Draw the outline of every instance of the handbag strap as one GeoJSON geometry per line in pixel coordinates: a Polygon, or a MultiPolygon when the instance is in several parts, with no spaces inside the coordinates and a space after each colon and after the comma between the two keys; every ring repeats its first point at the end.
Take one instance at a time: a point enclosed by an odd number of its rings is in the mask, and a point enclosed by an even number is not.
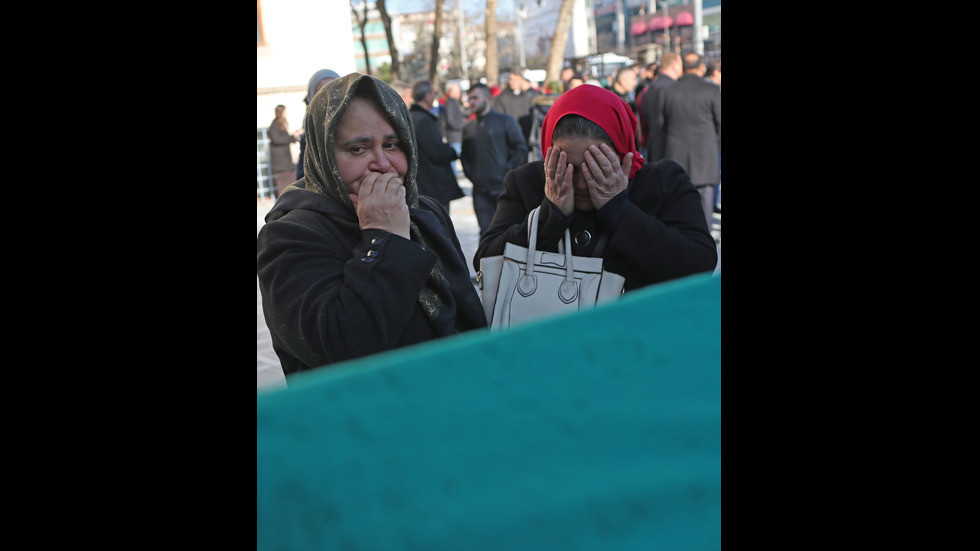
{"type": "MultiPolygon", "coordinates": [[[[536,248],[538,222],[540,206],[531,210],[529,214],[528,241],[528,253],[525,270],[527,278],[534,278],[534,255],[536,248]]],[[[565,281],[571,283],[574,279],[574,270],[572,258],[572,253],[570,231],[566,227],[564,238],[558,245],[559,254],[564,254],[566,273],[565,281]]]]}

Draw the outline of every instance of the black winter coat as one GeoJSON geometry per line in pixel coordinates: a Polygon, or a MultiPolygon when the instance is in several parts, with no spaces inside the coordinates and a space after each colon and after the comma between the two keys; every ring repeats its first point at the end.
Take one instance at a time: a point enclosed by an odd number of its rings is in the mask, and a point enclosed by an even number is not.
{"type": "Polygon", "coordinates": [[[504,176],[511,170],[527,162],[528,144],[517,123],[512,117],[492,109],[484,115],[468,121],[463,129],[462,153],[461,160],[466,177],[471,181],[474,187],[494,192],[502,191],[504,176]]]}
{"type": "Polygon", "coordinates": [[[663,159],[666,145],[666,137],[661,126],[662,122],[658,114],[660,110],[662,91],[677,82],[667,75],[659,75],[647,88],[643,95],[643,112],[646,119],[647,129],[646,141],[647,153],[646,162],[656,162],[663,159]]]}
{"type": "MultiPolygon", "coordinates": [[[[627,198],[618,227],[607,238],[602,256],[605,269],[625,277],[624,290],[630,290],[669,280],[699,273],[713,271],[717,263],[716,245],[707,227],[700,196],[684,170],[675,162],[666,160],[656,164],[644,164],[629,183],[627,198]]],[[[592,256],[603,233],[610,233],[610,228],[603,219],[611,213],[594,211],[588,212],[574,211],[571,223],[563,221],[544,194],[544,162],[535,160],[509,173],[505,179],[503,192],[499,197],[496,212],[488,230],[481,237],[473,264],[478,271],[480,258],[502,254],[507,242],[527,247],[528,213],[540,205],[538,249],[557,252],[557,243],[563,239],[566,227],[573,238],[572,254],[580,256],[592,256]],[[574,243],[574,236],[585,229],[593,236],[583,248],[574,243]]]]}
{"type": "Polygon", "coordinates": [[[488,325],[479,295],[473,287],[466,261],[448,213],[435,201],[420,195],[418,208],[410,208],[410,216],[429,240],[429,248],[383,230],[361,230],[354,214],[322,195],[298,188],[282,194],[266,217],[266,223],[259,231],[257,241],[258,278],[266,317],[275,350],[286,374],[418,343],[488,325]],[[417,298],[439,256],[442,261],[449,291],[441,295],[442,307],[439,319],[430,322],[417,298]]]}
{"type": "Polygon", "coordinates": [[[414,123],[418,147],[417,185],[420,194],[432,197],[444,205],[448,205],[451,201],[464,196],[451,165],[458,157],[455,150],[447,143],[443,142],[439,119],[421,106],[413,104],[409,111],[414,123]]]}

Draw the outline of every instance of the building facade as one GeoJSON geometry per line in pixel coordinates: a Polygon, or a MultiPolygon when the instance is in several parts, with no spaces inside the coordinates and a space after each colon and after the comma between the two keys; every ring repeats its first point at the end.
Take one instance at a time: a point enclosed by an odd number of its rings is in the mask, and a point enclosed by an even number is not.
{"type": "MultiPolygon", "coordinates": [[[[566,65],[571,65],[587,76],[597,73],[607,74],[602,61],[611,55],[628,57],[635,62],[647,64],[658,60],[667,46],[678,52],[695,49],[693,24],[698,11],[696,3],[700,3],[703,51],[706,57],[719,57],[721,48],[721,0],[576,0],[573,12],[573,20],[565,52],[566,65]],[[658,27],[654,19],[667,13],[671,25],[658,27]],[[599,66],[594,63],[594,59],[600,59],[599,66]]],[[[522,20],[524,46],[527,62],[526,67],[539,68],[545,65],[562,0],[515,0],[515,11],[522,20]]]]}

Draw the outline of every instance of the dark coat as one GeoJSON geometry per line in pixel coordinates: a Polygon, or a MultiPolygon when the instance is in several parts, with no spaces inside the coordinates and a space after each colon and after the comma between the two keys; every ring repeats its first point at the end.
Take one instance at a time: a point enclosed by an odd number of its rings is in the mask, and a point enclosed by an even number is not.
{"type": "Polygon", "coordinates": [[[462,139],[462,129],[465,124],[469,114],[461,105],[458,100],[448,97],[442,107],[442,113],[440,120],[447,143],[461,143],[462,139]]]}
{"type": "MultiPolygon", "coordinates": [[[[625,276],[624,290],[629,290],[698,273],[713,271],[717,263],[717,247],[707,227],[700,196],[683,169],[673,161],[666,160],[656,164],[645,163],[630,182],[618,225],[607,238],[602,254],[604,269],[625,276]]],[[[573,236],[586,229],[594,236],[584,248],[573,243],[572,253],[579,256],[592,256],[603,233],[610,233],[610,212],[574,212],[571,223],[564,221],[544,195],[544,162],[535,160],[509,173],[504,181],[505,190],[499,197],[495,216],[489,228],[481,237],[472,265],[478,270],[480,258],[502,254],[507,242],[527,247],[528,213],[534,208],[540,206],[538,249],[557,252],[557,243],[562,240],[567,227],[573,236]]]]}
{"type": "Polygon", "coordinates": [[[296,170],[296,165],[293,163],[290,148],[291,143],[298,141],[293,135],[283,130],[274,121],[270,126],[267,133],[270,141],[270,159],[271,169],[273,173],[277,173],[296,170]]]}
{"type": "Polygon", "coordinates": [[[494,192],[502,190],[504,177],[509,171],[527,162],[528,144],[517,123],[512,117],[491,109],[487,114],[468,121],[464,127],[461,160],[466,177],[471,181],[474,187],[494,192]]]}
{"type": "Polygon", "coordinates": [[[667,75],[661,74],[649,84],[642,98],[643,108],[642,112],[647,128],[646,138],[647,156],[647,162],[657,162],[664,158],[666,143],[666,138],[657,116],[660,110],[661,91],[677,82],[667,75]]]}
{"type": "Polygon", "coordinates": [[[418,147],[418,160],[417,181],[420,194],[432,197],[444,205],[448,205],[452,200],[460,198],[464,195],[457,181],[452,164],[458,157],[455,150],[447,143],[443,142],[439,119],[430,112],[417,104],[413,104],[409,110],[414,123],[418,147]]]}
{"type": "Polygon", "coordinates": [[[719,86],[704,81],[702,77],[689,73],[680,77],[676,83],[663,91],[659,120],[666,136],[665,158],[678,162],[688,173],[695,186],[712,185],[720,183],[719,152],[721,133],[721,94],[719,86]]]}
{"type": "Polygon", "coordinates": [[[418,208],[410,208],[411,218],[428,238],[429,247],[381,230],[360,230],[356,216],[336,202],[304,189],[296,189],[283,193],[267,216],[257,238],[258,277],[265,315],[276,353],[286,374],[423,342],[487,325],[480,297],[471,283],[469,269],[448,213],[437,202],[420,195],[418,208]],[[451,292],[442,295],[440,320],[430,322],[417,298],[439,257],[451,292]]]}

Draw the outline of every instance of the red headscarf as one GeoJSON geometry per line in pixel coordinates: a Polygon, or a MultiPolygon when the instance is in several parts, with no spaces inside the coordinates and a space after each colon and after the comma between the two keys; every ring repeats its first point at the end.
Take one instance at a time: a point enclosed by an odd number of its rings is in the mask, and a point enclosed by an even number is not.
{"type": "Polygon", "coordinates": [[[643,166],[645,160],[635,148],[635,138],[637,134],[637,119],[627,103],[614,93],[599,86],[587,84],[578,86],[562,94],[553,104],[548,111],[543,122],[541,141],[543,154],[552,144],[552,136],[556,124],[561,117],[571,114],[580,115],[602,127],[611,138],[616,152],[622,157],[629,153],[633,153],[632,165],[627,179],[632,179],[637,171],[643,166]]]}

